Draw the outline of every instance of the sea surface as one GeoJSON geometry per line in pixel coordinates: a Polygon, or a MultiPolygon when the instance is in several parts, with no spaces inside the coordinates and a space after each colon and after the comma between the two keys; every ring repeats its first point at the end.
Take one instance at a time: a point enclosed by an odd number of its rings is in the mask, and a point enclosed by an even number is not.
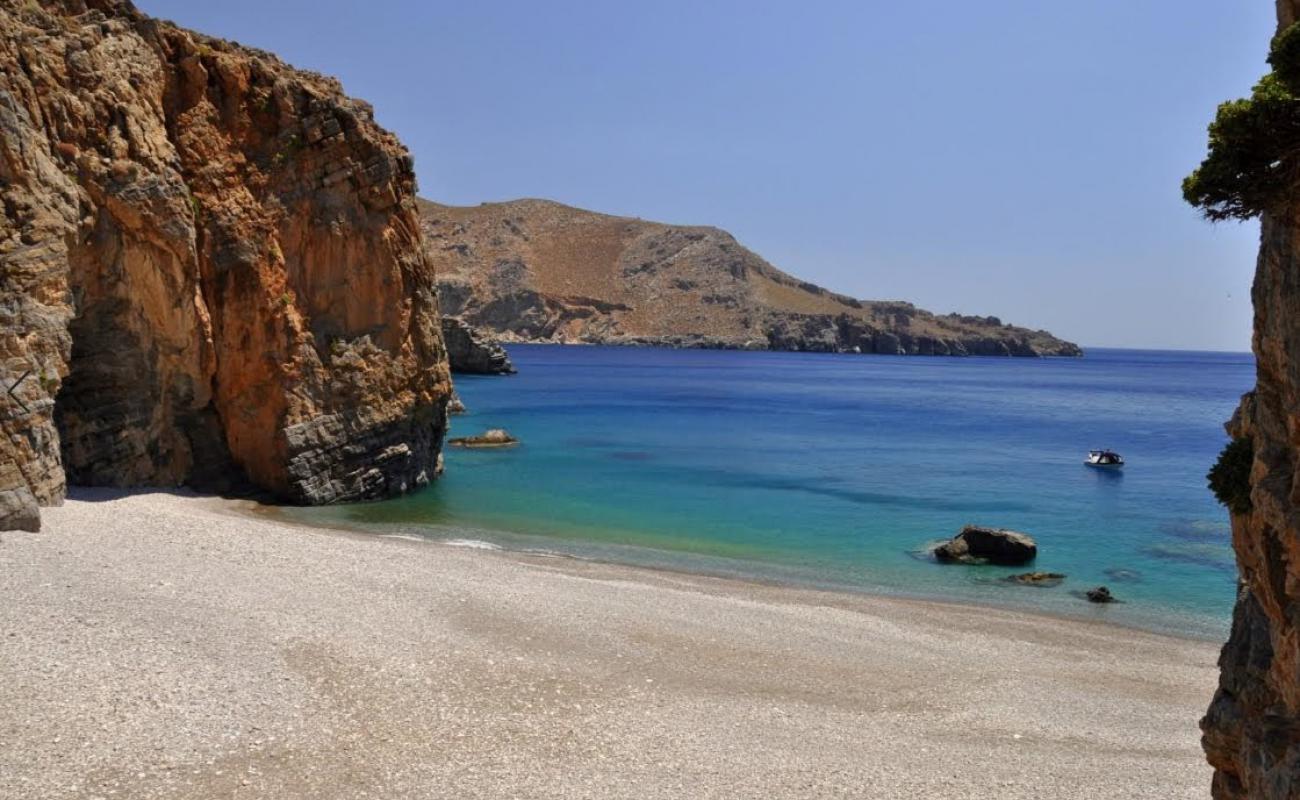
{"type": "Polygon", "coordinates": [[[456,383],[470,413],[452,419],[452,436],[503,426],[522,440],[517,449],[447,450],[445,478],[413,496],[387,502],[288,512],[305,521],[437,539],[473,546],[539,551],[634,564],[875,593],[1024,608],[1195,636],[1220,637],[1227,631],[1236,575],[1226,514],[1207,490],[1204,475],[1226,440],[1222,425],[1255,377],[1249,354],[1091,349],[1082,360],[906,357],[549,346],[509,347],[520,374],[508,377],[458,376],[456,383]],[[1024,569],[940,565],[927,556],[927,545],[951,536],[967,523],[1015,528],[1033,534],[1041,550],[1034,569],[1066,573],[1068,579],[1057,588],[1017,587],[999,579],[1024,569]],[[1128,461],[1122,472],[1099,471],[1082,464],[1088,448],[1116,448],[1128,461]],[[1104,583],[1123,602],[1098,607],[1081,599],[1082,590],[1104,583]]]}

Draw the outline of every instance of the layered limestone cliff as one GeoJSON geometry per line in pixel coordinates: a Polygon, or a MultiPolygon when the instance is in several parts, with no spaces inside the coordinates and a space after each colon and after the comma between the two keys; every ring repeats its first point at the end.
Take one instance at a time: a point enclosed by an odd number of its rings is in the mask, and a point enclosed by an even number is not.
{"type": "Polygon", "coordinates": [[[904,302],[858,301],[783,273],[718,228],[669,225],[590,212],[543,200],[523,200],[457,208],[421,201],[425,237],[439,277],[443,311],[509,340],[928,355],[1078,356],[1081,349],[1048,333],[1010,326],[993,317],[934,314],[904,302]]]}
{"type": "MultiPolygon", "coordinates": [[[[1252,293],[1255,310],[1254,352],[1257,360],[1257,383],[1227,427],[1234,437],[1248,437],[1253,446],[1248,505],[1232,515],[1233,540],[1241,573],[1230,638],[1222,652],[1220,686],[1202,723],[1204,748],[1215,771],[1213,793],[1216,798],[1300,798],[1300,281],[1300,207],[1291,208],[1263,214],[1260,250],[1252,293]]],[[[1284,29],[1300,18],[1300,1],[1282,0],[1278,3],[1279,23],[1284,29]]]]}
{"type": "Polygon", "coordinates": [[[370,106],[344,96],[336,80],[290,68],[272,56],[149,19],[124,0],[2,1],[0,5],[0,182],[4,226],[0,233],[0,510],[10,525],[33,526],[35,504],[59,503],[67,482],[120,486],[191,484],[215,489],[244,478],[293,502],[318,503],[385,496],[418,486],[432,477],[443,437],[450,385],[433,276],[421,242],[411,158],[397,140],[374,123],[370,106]]]}

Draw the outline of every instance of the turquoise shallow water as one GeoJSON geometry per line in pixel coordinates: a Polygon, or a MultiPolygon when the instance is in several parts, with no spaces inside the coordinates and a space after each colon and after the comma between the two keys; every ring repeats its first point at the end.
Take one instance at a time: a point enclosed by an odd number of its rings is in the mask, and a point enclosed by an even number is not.
{"type": "Polygon", "coordinates": [[[1226,631],[1236,582],[1226,514],[1205,488],[1204,474],[1225,441],[1222,424],[1253,381],[1253,360],[1246,354],[1095,350],[1078,360],[916,358],[579,347],[512,346],[519,376],[459,378],[456,384],[471,413],[453,420],[453,436],[504,426],[524,442],[516,450],[447,450],[445,478],[414,496],[381,503],[290,512],[307,521],[673,568],[868,591],[1028,608],[1200,636],[1220,636],[1226,631]],[[1010,527],[1032,533],[1041,547],[1035,568],[1068,573],[1065,585],[1052,589],[1009,586],[996,580],[1018,570],[938,565],[916,551],[970,522],[1010,527]],[[1129,462],[1120,475],[1082,466],[1087,448],[1117,448],[1129,462]],[[1104,582],[1124,603],[1103,607],[1089,605],[1074,593],[1104,582]]]}

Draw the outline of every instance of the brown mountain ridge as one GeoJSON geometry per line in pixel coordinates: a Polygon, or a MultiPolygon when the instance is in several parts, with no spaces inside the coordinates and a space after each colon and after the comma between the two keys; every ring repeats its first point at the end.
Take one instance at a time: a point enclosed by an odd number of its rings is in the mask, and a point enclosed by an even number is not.
{"type": "Polygon", "coordinates": [[[995,317],[934,314],[906,302],[860,300],[828,290],[781,271],[717,227],[672,225],[592,212],[546,200],[524,199],[469,207],[448,206],[420,199],[419,209],[429,257],[438,278],[442,311],[509,341],[935,355],[1080,356],[1082,349],[1045,331],[1006,325],[995,317]]]}

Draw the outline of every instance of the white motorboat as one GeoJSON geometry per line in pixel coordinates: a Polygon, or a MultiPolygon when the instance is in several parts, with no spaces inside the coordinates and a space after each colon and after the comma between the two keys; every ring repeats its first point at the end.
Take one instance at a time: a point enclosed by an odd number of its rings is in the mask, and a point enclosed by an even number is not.
{"type": "Polygon", "coordinates": [[[1090,450],[1084,463],[1088,466],[1099,468],[1114,469],[1123,468],[1124,461],[1121,455],[1114,451],[1102,449],[1103,450],[1090,450]]]}

